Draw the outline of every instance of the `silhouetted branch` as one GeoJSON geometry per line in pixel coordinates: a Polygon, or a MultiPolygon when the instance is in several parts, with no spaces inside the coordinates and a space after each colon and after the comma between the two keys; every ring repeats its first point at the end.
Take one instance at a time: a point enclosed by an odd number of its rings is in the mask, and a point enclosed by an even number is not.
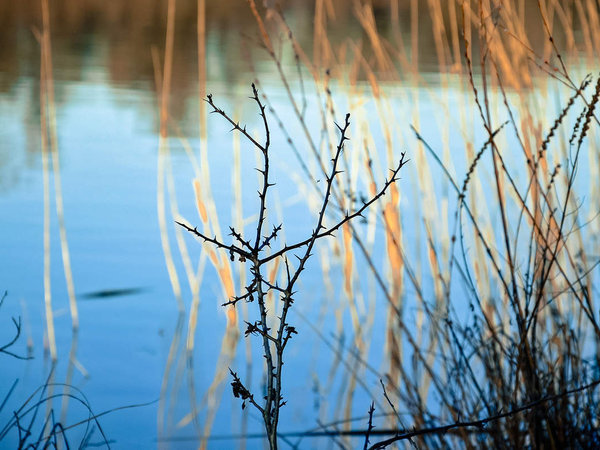
{"type": "MultiPolygon", "coordinates": [[[[446,425],[409,431],[396,431],[397,435],[393,437],[375,444],[370,447],[371,450],[382,449],[390,445],[395,442],[427,434],[444,434],[451,430],[461,428],[473,428],[484,429],[489,422],[492,422],[518,414],[524,411],[533,409],[545,403],[553,401],[594,387],[600,384],[600,380],[596,380],[583,386],[554,395],[545,397],[522,406],[507,412],[487,417],[483,419],[471,421],[461,421],[446,425]]],[[[391,434],[389,430],[381,430],[380,434],[391,434]]]]}
{"type": "Polygon", "coordinates": [[[368,445],[370,441],[369,439],[372,432],[374,428],[373,423],[373,414],[375,410],[374,405],[374,403],[372,402],[369,409],[368,414],[369,417],[368,421],[368,425],[366,433],[365,432],[364,450],[368,450],[368,445]]]}
{"type": "Polygon", "coordinates": [[[196,227],[193,228],[182,222],[176,221],[174,222],[176,223],[203,240],[212,244],[219,248],[227,250],[231,253],[233,253],[245,258],[252,258],[251,254],[245,251],[237,246],[232,244],[230,245],[225,244],[220,241],[216,237],[209,237],[198,231],[196,227]]]}
{"type": "MultiPolygon", "coordinates": [[[[0,352],[18,359],[25,360],[33,359],[29,356],[21,356],[12,352],[12,351],[7,350],[11,347],[16,343],[20,336],[22,327],[21,320],[19,316],[17,321],[13,316],[11,319],[15,327],[15,334],[11,340],[11,341],[1,347],[0,348],[0,352]]],[[[7,296],[7,291],[5,291],[0,299],[0,308],[1,308],[7,296]]]]}
{"type": "Polygon", "coordinates": [[[330,236],[345,224],[358,217],[363,217],[362,213],[383,196],[384,196],[388,188],[399,179],[397,176],[400,170],[409,160],[405,158],[405,153],[401,152],[401,159],[397,167],[392,170],[392,176],[385,181],[384,185],[374,197],[363,203],[361,207],[351,214],[347,213],[342,220],[341,220],[334,225],[316,234],[316,235],[291,245],[289,245],[274,253],[260,260],[260,263],[263,264],[269,261],[285,254],[292,250],[308,245],[313,238],[318,239],[328,236],[330,236]]]}
{"type": "Polygon", "coordinates": [[[262,175],[261,187],[258,192],[259,202],[258,219],[256,225],[256,236],[253,242],[244,239],[241,233],[230,227],[231,234],[240,246],[234,244],[228,245],[214,237],[210,237],[185,224],[177,222],[191,233],[218,248],[228,251],[232,260],[238,255],[239,261],[248,263],[252,280],[243,295],[235,296],[223,305],[233,306],[242,300],[250,302],[256,301],[259,319],[252,322],[246,321],[245,337],[255,335],[261,338],[266,368],[265,390],[264,401],[261,406],[256,402],[252,393],[241,381],[235,372],[230,371],[233,378],[232,387],[234,396],[242,399],[244,408],[247,400],[261,413],[270,447],[277,449],[279,410],[287,403],[283,400],[282,389],[283,367],[283,353],[291,338],[297,334],[297,329],[287,322],[287,316],[290,308],[294,302],[294,286],[312,254],[313,247],[319,239],[331,236],[343,225],[362,215],[366,209],[383,196],[392,183],[397,182],[399,170],[407,163],[403,152],[399,163],[383,186],[372,198],[364,200],[360,208],[351,213],[346,212],[344,216],[333,225],[328,227],[324,225],[325,215],[330,202],[336,177],[341,173],[338,166],[345,142],[349,139],[347,135],[350,124],[350,115],[346,114],[343,126],[337,125],[340,135],[327,180],[326,186],[315,227],[306,239],[295,244],[287,246],[268,255],[263,255],[267,247],[271,248],[283,226],[282,224],[273,227],[271,232],[265,237],[262,232],[267,216],[267,201],[268,189],[274,185],[269,179],[269,161],[270,133],[264,106],[259,98],[257,89],[253,83],[252,88],[253,93],[252,98],[258,106],[265,130],[265,142],[263,146],[225,112],[216,106],[211,95],[206,98],[214,112],[225,118],[238,131],[242,133],[261,153],[263,166],[256,170],[262,175]],[[286,281],[280,285],[276,282],[271,282],[265,274],[265,264],[277,257],[284,257],[286,281]],[[281,313],[276,319],[273,332],[268,325],[268,315],[266,297],[268,292],[276,292],[281,302],[281,313]],[[298,260],[297,268],[291,267],[288,261],[287,253],[305,246],[302,256],[295,255],[298,260]]]}

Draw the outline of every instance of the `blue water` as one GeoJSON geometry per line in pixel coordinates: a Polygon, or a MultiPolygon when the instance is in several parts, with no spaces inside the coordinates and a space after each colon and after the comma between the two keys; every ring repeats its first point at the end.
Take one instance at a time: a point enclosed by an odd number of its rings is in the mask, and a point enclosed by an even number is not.
{"type": "MultiPolygon", "coordinates": [[[[70,71],[68,53],[56,56],[57,125],[65,221],[80,318],[80,332],[73,337],[55,206],[55,191],[51,189],[51,284],[59,362],[52,371],[45,347],[43,263],[43,189],[39,118],[39,84],[30,67],[0,95],[0,290],[9,292],[0,311],[0,344],[12,338],[11,317],[22,317],[23,333],[13,351],[26,356],[30,342],[33,360],[21,361],[0,354],[0,401],[15,378],[20,381],[0,414],[0,428],[10,419],[11,415],[50,374],[54,383],[64,383],[72,367],[71,384],[84,392],[95,414],[130,405],[147,405],[110,412],[98,419],[113,448],[197,448],[199,433],[192,422],[179,429],[175,425],[191,411],[191,403],[198,405],[200,432],[207,417],[206,393],[214,378],[226,325],[223,293],[213,268],[208,263],[203,274],[192,376],[184,354],[188,318],[192,298],[174,236],[175,226],[167,204],[167,225],[185,311],[180,315],[165,264],[157,216],[158,102],[151,79],[122,83],[113,78],[103,59],[103,45],[92,46],[75,77],[70,71]],[[162,384],[167,430],[157,429],[162,384]],[[167,366],[171,345],[176,349],[174,365],[167,366]],[[70,366],[69,353],[76,343],[75,364],[70,366]],[[195,397],[190,401],[189,379],[195,382],[195,397]]],[[[345,365],[335,365],[334,353],[327,345],[336,346],[342,332],[344,349],[352,348],[352,324],[347,308],[336,315],[338,305],[344,302],[340,267],[329,246],[316,251],[299,286],[300,294],[290,319],[300,332],[287,351],[285,395],[290,401],[283,411],[281,431],[302,431],[317,426],[316,418],[339,419],[346,394],[345,365]],[[331,277],[333,292],[327,291],[321,271],[320,252],[324,248],[333,267],[331,277]]],[[[424,272],[423,283],[427,296],[433,293],[422,229],[422,216],[431,213],[422,202],[421,183],[432,183],[440,203],[447,200],[452,218],[455,196],[431,159],[432,179],[420,181],[415,156],[416,142],[409,127],[418,116],[422,134],[440,153],[446,142],[456,174],[465,172],[464,137],[458,132],[458,119],[454,113],[471,95],[458,89],[389,87],[396,119],[405,124],[394,138],[394,151],[406,150],[412,161],[401,174],[404,238],[416,270],[424,272]],[[418,93],[418,114],[408,100],[418,93]],[[447,139],[439,135],[438,129],[448,130],[447,139]]],[[[276,194],[271,224],[283,223],[287,243],[304,237],[315,221],[306,203],[308,187],[301,188],[301,166],[290,151],[275,121],[271,121],[273,140],[272,168],[276,194]]],[[[226,231],[233,218],[232,135],[222,119],[212,114],[208,120],[208,149],[211,185],[222,230],[226,231]]],[[[251,409],[242,414],[239,400],[232,398],[227,375],[214,398],[218,408],[211,432],[226,439],[210,441],[209,448],[230,448],[240,442],[231,435],[262,432],[259,415],[251,409]]],[[[261,137],[263,132],[252,101],[248,99],[250,75],[224,81],[222,72],[210,67],[207,88],[223,108],[239,117],[261,137]]],[[[172,132],[167,167],[173,175],[180,214],[194,225],[200,225],[191,183],[195,172],[181,141],[172,132]]],[[[360,312],[374,317],[374,332],[365,338],[370,343],[369,362],[377,370],[384,371],[386,307],[361,257],[357,255],[359,291],[367,298],[377,299],[377,308],[360,312]]],[[[195,85],[180,87],[175,83],[171,103],[175,119],[196,156],[199,152],[198,100],[195,85]]],[[[246,143],[242,144],[241,163],[242,204],[246,231],[250,233],[256,204],[256,158],[246,143]]],[[[283,89],[264,73],[270,99],[289,129],[309,166],[315,166],[283,89]]],[[[367,371],[360,374],[369,391],[357,386],[351,415],[362,417],[355,427],[365,427],[365,415],[372,400],[382,402],[378,375],[367,371]]],[[[377,110],[366,84],[364,115],[372,120],[369,145],[381,156],[381,176],[386,173],[384,137],[376,119],[377,110]]],[[[307,124],[316,143],[320,140],[321,118],[313,113],[320,101],[309,90],[307,124]]],[[[253,391],[260,392],[260,347],[256,339],[251,342],[253,391]]],[[[237,341],[237,356],[226,364],[246,376],[246,345],[243,338],[237,341]]],[[[373,250],[378,268],[385,274],[383,233],[378,227],[373,250]]],[[[333,86],[337,115],[341,121],[349,103],[342,86],[333,86]]],[[[87,411],[71,398],[66,424],[86,419],[87,411]]],[[[417,307],[411,300],[415,292],[407,286],[407,323],[414,323],[417,307]]],[[[201,246],[190,237],[185,237],[194,267],[198,264],[201,246]]],[[[14,430],[1,447],[12,448],[18,438],[14,430]]],[[[75,443],[83,436],[82,426],[67,434],[75,443]]],[[[468,108],[464,111],[476,130],[477,112],[468,108]]],[[[247,448],[262,448],[259,438],[247,441],[247,448]]],[[[359,232],[368,235],[368,227],[357,225],[359,232]]],[[[52,404],[59,415],[61,398],[52,404]]],[[[95,431],[91,443],[103,441],[95,431]]],[[[291,87],[300,99],[297,82],[291,87]]],[[[474,142],[484,142],[476,131],[474,142]]]]}
{"type": "MultiPolygon", "coordinates": [[[[51,173],[51,285],[58,354],[57,366],[52,370],[46,349],[43,271],[43,186],[37,99],[38,81],[24,75],[8,94],[0,96],[3,128],[0,253],[0,285],[9,293],[0,313],[3,321],[3,342],[11,337],[10,317],[22,317],[23,334],[14,351],[27,355],[26,343],[31,343],[31,361],[18,361],[3,355],[2,396],[15,378],[19,380],[1,415],[3,427],[14,411],[52,374],[50,383],[65,383],[69,369],[74,373],[69,383],[83,392],[95,414],[130,405],[150,404],[107,414],[98,419],[113,448],[147,448],[157,446],[158,403],[170,346],[180,317],[187,326],[187,315],[180,316],[165,265],[158,226],[156,197],[158,143],[156,97],[150,86],[127,87],[109,82],[103,68],[93,64],[79,80],[62,80],[59,72],[56,82],[60,172],[68,242],[80,320],[80,332],[73,337],[55,206],[54,177],[51,173]],[[105,296],[92,294],[131,288],[129,295],[105,296]],[[75,368],[69,364],[69,351],[76,344],[75,368]]],[[[292,316],[302,335],[289,350],[287,395],[291,400],[281,427],[295,432],[314,427],[318,395],[312,393],[315,372],[327,373],[330,356],[317,350],[323,345],[309,327],[292,316]]],[[[202,285],[194,364],[197,401],[202,425],[207,411],[201,400],[213,380],[226,322],[221,304],[224,299],[213,269],[208,267],[202,285]]],[[[231,218],[231,135],[226,124],[211,115],[209,152],[212,189],[224,230],[231,218]]],[[[294,181],[282,172],[297,169],[292,157],[281,153],[284,141],[274,128],[273,174],[284,216],[294,218],[285,230],[288,241],[303,237],[312,224],[306,205],[298,199],[294,181]]],[[[179,140],[172,137],[169,161],[177,188],[177,199],[182,215],[194,224],[199,224],[191,182],[194,172],[179,140]]],[[[227,377],[216,398],[220,404],[212,432],[221,436],[241,434],[240,402],[232,398],[227,377]]],[[[181,351],[185,338],[185,330],[171,374],[183,368],[185,373],[174,391],[170,386],[165,401],[174,408],[166,420],[176,423],[190,411],[187,373],[181,351]]],[[[301,285],[307,294],[298,309],[314,317],[325,298],[316,257],[301,285]]],[[[246,145],[242,156],[245,218],[256,208],[254,158],[246,145]]],[[[174,240],[172,217],[168,214],[169,233],[187,312],[192,300],[174,240]]],[[[171,445],[178,448],[197,447],[197,434],[192,424],[168,432],[183,439],[171,445]]],[[[220,104],[234,111],[234,103],[247,96],[227,92],[225,85],[213,84],[220,104]]],[[[86,419],[88,411],[71,398],[66,424],[86,419]]],[[[236,359],[230,364],[241,373],[245,372],[244,342],[239,340],[236,359]]],[[[247,431],[256,433],[262,430],[257,414],[250,410],[247,431]]],[[[186,236],[194,265],[198,260],[200,245],[186,236]]],[[[80,427],[66,433],[73,443],[83,438],[84,428],[80,427]]],[[[259,125],[251,105],[242,108],[240,114],[250,111],[249,122],[254,129],[259,125]]],[[[325,322],[322,332],[333,342],[334,324],[325,322]]],[[[10,448],[18,441],[15,429],[2,443],[10,448]]],[[[197,153],[200,140],[191,134],[188,140],[197,153]]],[[[259,372],[255,364],[253,384],[260,390],[259,372]]],[[[57,416],[61,410],[61,397],[53,403],[57,416]]],[[[103,442],[97,430],[90,442],[103,442]]],[[[261,446],[256,438],[247,445],[261,446]]],[[[62,392],[62,386],[56,386],[54,394],[62,392]]],[[[261,347],[253,345],[255,357],[261,347]]]]}

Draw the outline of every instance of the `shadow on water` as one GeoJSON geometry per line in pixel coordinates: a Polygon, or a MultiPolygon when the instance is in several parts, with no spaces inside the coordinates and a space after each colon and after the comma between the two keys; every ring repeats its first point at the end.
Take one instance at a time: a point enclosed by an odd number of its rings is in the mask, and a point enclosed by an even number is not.
{"type": "Polygon", "coordinates": [[[149,289],[138,287],[132,288],[106,289],[80,294],[78,297],[83,300],[98,300],[109,299],[135,295],[146,292],[149,289]]]}

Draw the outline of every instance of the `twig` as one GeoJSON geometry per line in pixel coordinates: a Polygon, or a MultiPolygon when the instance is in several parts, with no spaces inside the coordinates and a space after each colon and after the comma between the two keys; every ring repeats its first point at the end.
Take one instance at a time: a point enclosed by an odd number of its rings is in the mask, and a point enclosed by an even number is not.
{"type": "Polygon", "coordinates": [[[368,414],[369,415],[368,424],[367,430],[365,434],[364,450],[368,450],[369,439],[370,435],[374,428],[373,423],[373,414],[375,410],[373,402],[372,402],[369,409],[368,414]]]}
{"type": "Polygon", "coordinates": [[[261,413],[270,449],[277,449],[279,415],[281,407],[286,404],[282,394],[284,351],[290,340],[298,331],[288,323],[287,317],[295,296],[294,287],[305,268],[317,241],[333,235],[341,227],[356,218],[386,193],[391,184],[397,181],[399,171],[407,162],[403,152],[397,167],[393,169],[390,177],[373,197],[364,200],[362,206],[352,213],[347,212],[332,225],[326,226],[324,222],[333,193],[336,178],[341,172],[338,167],[345,143],[349,138],[350,114],[346,114],[343,125],[336,125],[341,135],[332,159],[331,168],[326,177],[326,185],[315,226],[308,238],[265,255],[266,250],[272,246],[284,224],[274,225],[268,235],[263,235],[267,214],[268,189],[274,185],[269,179],[270,155],[270,132],[264,106],[260,99],[256,86],[252,84],[252,98],[258,107],[265,131],[265,143],[261,144],[249,134],[247,130],[216,105],[209,94],[206,100],[215,113],[225,118],[233,127],[250,141],[262,154],[262,168],[256,170],[262,175],[259,197],[259,208],[255,238],[252,242],[244,238],[241,233],[230,227],[231,235],[239,245],[225,243],[214,237],[208,236],[181,222],[177,223],[196,236],[218,248],[228,252],[232,261],[237,256],[240,261],[248,264],[252,278],[244,294],[236,296],[226,302],[224,306],[235,306],[240,299],[256,303],[259,319],[252,322],[246,321],[246,336],[254,335],[261,338],[266,368],[266,390],[263,403],[259,405],[249,388],[243,384],[237,374],[230,369],[233,378],[232,387],[234,396],[242,399],[242,407],[246,407],[246,400],[261,413]],[[271,281],[264,273],[266,264],[279,257],[284,258],[286,281],[281,284],[271,281]],[[276,293],[281,303],[280,315],[275,318],[275,327],[267,324],[273,320],[267,309],[267,296],[268,292],[276,293]],[[295,256],[299,264],[292,269],[288,260],[288,253],[301,248],[304,252],[295,256]]]}
{"type": "MultiPolygon", "coordinates": [[[[483,429],[490,422],[496,421],[537,407],[545,403],[559,399],[594,387],[600,384],[600,380],[596,380],[586,385],[554,395],[537,400],[507,412],[487,417],[483,419],[471,421],[460,421],[447,425],[404,432],[386,440],[376,443],[368,449],[372,450],[384,448],[397,441],[428,434],[443,434],[453,429],[473,427],[483,429]]],[[[381,430],[382,433],[390,434],[390,430],[381,430]]]]}

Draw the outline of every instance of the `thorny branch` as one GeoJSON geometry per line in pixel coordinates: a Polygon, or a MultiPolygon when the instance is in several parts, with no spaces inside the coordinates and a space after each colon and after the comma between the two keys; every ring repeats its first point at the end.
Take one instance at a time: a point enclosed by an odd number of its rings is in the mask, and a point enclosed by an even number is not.
{"type": "Polygon", "coordinates": [[[188,231],[200,238],[204,241],[208,242],[214,245],[215,247],[227,250],[231,253],[233,253],[245,258],[251,258],[252,254],[246,251],[233,244],[229,245],[224,244],[215,237],[212,238],[198,231],[196,227],[192,227],[184,223],[177,221],[174,222],[186,229],[188,231]]]}
{"type": "Polygon", "coordinates": [[[269,234],[264,235],[263,231],[267,216],[267,201],[268,189],[274,185],[269,179],[270,159],[269,150],[271,141],[268,121],[256,87],[252,84],[252,98],[257,104],[265,132],[265,143],[261,143],[251,136],[248,131],[215,104],[210,94],[206,100],[213,112],[225,118],[233,126],[232,131],[239,131],[262,155],[262,168],[256,170],[262,175],[259,193],[259,211],[254,242],[244,238],[243,233],[230,227],[231,235],[237,244],[228,244],[199,232],[196,228],[177,221],[177,223],[202,240],[228,252],[233,261],[237,255],[240,262],[248,263],[251,280],[244,294],[231,298],[223,306],[235,306],[238,301],[256,302],[259,318],[253,322],[246,322],[245,336],[255,335],[262,339],[266,378],[266,390],[262,404],[258,404],[248,387],[244,386],[237,374],[230,370],[233,379],[232,386],[234,396],[242,399],[244,408],[247,400],[261,413],[271,450],[277,448],[279,413],[285,402],[282,395],[283,353],[292,336],[298,333],[296,328],[288,323],[287,318],[289,310],[294,301],[294,287],[306,265],[318,240],[333,235],[341,227],[358,217],[362,217],[362,213],[386,193],[387,189],[398,180],[399,171],[407,163],[404,152],[397,166],[378,192],[369,199],[363,199],[361,207],[352,213],[347,212],[333,224],[325,225],[325,219],[336,177],[343,172],[337,168],[345,143],[349,138],[350,114],[346,114],[343,126],[337,125],[340,136],[326,181],[325,191],[314,228],[308,238],[293,244],[285,245],[274,253],[270,250],[284,224],[274,226],[269,234]],[[280,284],[270,281],[264,273],[266,264],[278,257],[282,257],[285,265],[285,281],[280,284]],[[266,295],[270,292],[276,293],[281,303],[279,315],[267,312],[266,295]],[[298,261],[296,268],[289,263],[288,253],[304,247],[302,255],[294,255],[298,261]]]}

